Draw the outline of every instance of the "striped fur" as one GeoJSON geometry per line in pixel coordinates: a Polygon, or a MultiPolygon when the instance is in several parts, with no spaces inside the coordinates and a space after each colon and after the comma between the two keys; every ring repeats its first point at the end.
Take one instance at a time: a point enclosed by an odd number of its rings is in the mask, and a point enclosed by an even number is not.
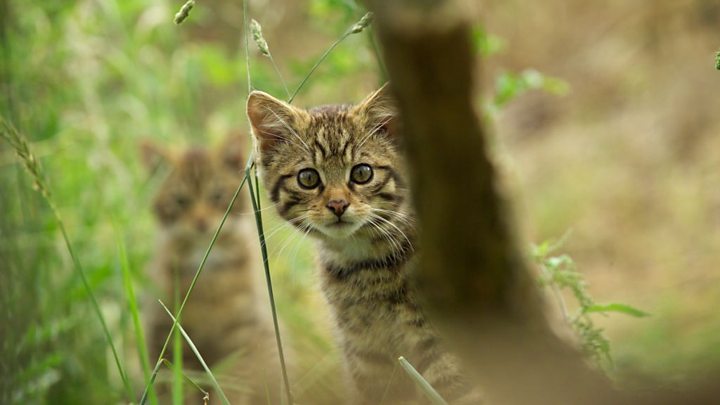
{"type": "Polygon", "coordinates": [[[358,403],[374,404],[417,403],[423,400],[410,379],[399,369],[397,358],[404,355],[432,385],[451,403],[480,403],[479,393],[464,382],[455,360],[444,350],[438,337],[419,308],[411,282],[416,256],[416,232],[403,157],[399,151],[401,142],[391,99],[385,89],[381,89],[356,106],[336,105],[304,110],[289,105],[261,92],[253,92],[248,99],[248,113],[256,140],[259,166],[267,190],[280,215],[302,232],[310,234],[317,241],[322,290],[331,308],[348,372],[354,383],[358,403]],[[304,169],[315,169],[319,174],[321,182],[311,189],[300,185],[297,174],[304,169]],[[364,184],[352,181],[353,166],[367,164],[374,170],[371,180],[364,184]],[[348,206],[340,217],[332,206],[332,200],[348,206]]]}
{"type": "MultiPolygon", "coordinates": [[[[267,295],[258,276],[262,267],[255,233],[246,198],[242,194],[227,220],[185,308],[180,321],[207,363],[220,378],[221,385],[233,404],[266,404],[266,388],[278,394],[280,376],[272,325],[267,308],[267,295]]],[[[184,296],[237,186],[242,178],[241,169],[244,165],[241,146],[245,139],[230,139],[217,152],[201,148],[191,148],[174,155],[148,143],[143,147],[145,162],[153,169],[162,169],[166,176],[156,193],[153,208],[160,227],[153,261],[149,269],[156,291],[146,293],[145,318],[151,358],[156,359],[173,322],[156,300],[160,299],[174,312],[178,309],[173,305],[175,289],[184,296]]],[[[183,368],[202,372],[201,365],[189,349],[183,348],[183,368]]],[[[219,403],[218,393],[211,393],[211,403],[219,403]]],[[[188,398],[187,403],[201,403],[200,398],[188,398]]],[[[169,350],[164,357],[172,361],[173,355],[169,350]]],[[[163,395],[160,403],[170,403],[163,395]]]]}

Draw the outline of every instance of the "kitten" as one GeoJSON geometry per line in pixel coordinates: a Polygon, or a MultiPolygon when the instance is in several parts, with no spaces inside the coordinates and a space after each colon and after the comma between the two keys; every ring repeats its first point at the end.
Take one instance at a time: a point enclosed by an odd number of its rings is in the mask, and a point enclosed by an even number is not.
{"type": "Polygon", "coordinates": [[[399,150],[401,140],[393,103],[387,88],[381,88],[356,106],[336,105],[303,110],[276,99],[266,93],[255,91],[249,96],[247,110],[256,140],[259,168],[270,197],[282,217],[317,241],[322,290],[331,308],[348,371],[352,378],[360,402],[370,404],[421,401],[424,397],[416,391],[413,383],[398,366],[397,358],[404,355],[439,393],[451,403],[480,403],[480,395],[463,381],[454,358],[442,349],[439,339],[419,307],[410,280],[416,261],[416,232],[404,160],[399,150]]]}
{"type": "MultiPolygon", "coordinates": [[[[279,392],[276,348],[267,302],[267,295],[258,277],[262,267],[256,235],[245,193],[240,193],[183,311],[180,322],[213,372],[228,377],[221,386],[233,404],[267,404],[266,390],[276,396],[279,392]]],[[[180,301],[185,294],[196,271],[243,175],[244,160],[243,149],[244,140],[239,137],[231,137],[216,151],[196,147],[174,154],[150,143],[144,143],[141,149],[143,160],[151,171],[161,171],[166,175],[154,198],[153,211],[159,226],[155,255],[150,270],[151,278],[159,290],[147,304],[148,329],[151,362],[157,358],[173,321],[157,302],[160,298],[174,313],[178,309],[173,305],[176,288],[180,301]]],[[[202,372],[202,367],[190,349],[183,343],[183,368],[202,372]]],[[[216,392],[210,402],[220,401],[216,392]]],[[[164,357],[173,360],[169,350],[164,357]]]]}

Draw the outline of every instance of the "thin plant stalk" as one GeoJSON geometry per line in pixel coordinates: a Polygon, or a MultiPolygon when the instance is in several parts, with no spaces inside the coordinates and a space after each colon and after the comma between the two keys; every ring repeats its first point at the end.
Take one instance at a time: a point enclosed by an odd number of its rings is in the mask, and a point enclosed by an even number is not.
{"type": "Polygon", "coordinates": [[[13,125],[0,116],[0,136],[10,144],[21,159],[26,169],[33,178],[35,189],[42,195],[49,207],[61,233],[66,248],[71,258],[74,269],[79,276],[84,288],[90,299],[92,308],[101,325],[106,340],[110,347],[128,399],[133,396],[133,390],[121,362],[108,327],[99,305],[78,257],[73,248],[63,220],[52,198],[50,190],[45,182],[42,170],[37,160],[30,150],[26,139],[13,125]]]}
{"type": "Polygon", "coordinates": [[[245,44],[244,48],[245,50],[245,57],[247,78],[248,94],[253,90],[251,76],[249,50],[248,19],[248,15],[247,4],[249,0],[243,0],[243,35],[245,44]]]}
{"type": "Polygon", "coordinates": [[[447,403],[440,395],[410,363],[401,355],[398,359],[400,364],[405,371],[431,402],[434,405],[448,405],[447,403]]]}
{"type": "MultiPolygon", "coordinates": [[[[260,203],[259,184],[257,170],[255,170],[254,176],[257,187],[257,192],[253,192],[253,186],[251,176],[251,172],[254,167],[255,156],[253,152],[250,157],[245,168],[245,178],[248,182],[249,192],[254,212],[263,261],[266,282],[271,310],[276,341],[286,396],[287,404],[292,405],[293,399],[286,367],[284,352],[281,339],[269,265],[269,257],[267,251],[264,233],[260,203]]],[[[253,89],[250,67],[249,46],[249,39],[248,26],[249,28],[247,5],[248,0],[243,0],[243,32],[245,43],[245,53],[247,77],[248,93],[250,93],[253,89]]],[[[264,42],[264,46],[258,43],[261,51],[266,50],[267,54],[285,86],[284,81],[271,56],[266,43],[262,37],[258,22],[254,22],[257,26],[257,40],[264,42]]]]}
{"type": "Polygon", "coordinates": [[[290,97],[290,93],[285,80],[278,67],[273,57],[267,42],[264,37],[262,32],[262,28],[259,22],[253,19],[252,19],[250,23],[250,30],[253,36],[255,42],[260,53],[267,57],[270,61],[275,72],[283,86],[285,90],[287,97],[290,97]]]}
{"type": "Polygon", "coordinates": [[[292,94],[288,100],[288,104],[292,102],[311,76],[319,66],[339,44],[351,35],[356,34],[361,32],[371,24],[373,16],[373,13],[368,12],[357,22],[350,27],[337,39],[329,47],[321,56],[302,80],[301,82],[292,94]]]}
{"type": "MultiPolygon", "coordinates": [[[[178,405],[183,405],[183,355],[182,338],[179,331],[180,323],[173,334],[173,354],[172,375],[173,375],[171,387],[172,393],[172,403],[178,405]]],[[[177,308],[179,303],[179,277],[176,271],[173,278],[173,302],[174,308],[177,308]]],[[[176,319],[180,320],[182,319],[179,315],[176,319]]]]}
{"type": "Polygon", "coordinates": [[[160,303],[168,314],[173,320],[173,324],[176,325],[188,345],[208,375],[211,381],[213,386],[219,394],[224,405],[230,405],[229,401],[214,375],[206,363],[191,339],[187,334],[178,321],[177,318],[173,317],[172,312],[159,300],[160,303]]]}
{"type": "MultiPolygon", "coordinates": [[[[207,249],[185,295],[176,315],[176,318],[180,317],[200,275],[207,261],[209,255],[236,201],[238,196],[248,179],[247,174],[241,182],[235,191],[231,200],[224,214],[218,227],[215,232],[207,249]]],[[[167,349],[170,340],[177,325],[177,321],[174,321],[168,334],[158,357],[158,362],[162,359],[167,349]]],[[[146,403],[148,391],[150,387],[154,382],[154,373],[153,377],[147,384],[140,401],[140,405],[144,405],[146,403]]],[[[248,165],[253,161],[249,160],[248,165]]]]}
{"type": "MultiPolygon", "coordinates": [[[[136,296],[134,290],[126,246],[121,236],[117,235],[117,247],[120,260],[120,264],[123,280],[123,284],[134,328],[136,344],[145,381],[150,378],[151,374],[149,359],[143,328],[140,319],[136,296]]],[[[151,404],[158,404],[157,397],[154,389],[150,390],[150,400],[151,404]]]]}
{"type": "Polygon", "coordinates": [[[270,54],[269,52],[268,57],[275,72],[280,79],[281,82],[283,86],[287,96],[290,97],[290,92],[286,82],[275,61],[271,53],[270,54]]]}
{"type": "Polygon", "coordinates": [[[367,36],[374,53],[377,62],[378,68],[381,78],[381,84],[387,81],[388,76],[389,77],[385,63],[374,35],[374,31],[371,26],[368,30],[368,34],[367,36]]]}
{"type": "Polygon", "coordinates": [[[295,98],[299,92],[306,83],[310,77],[320,65],[339,44],[352,34],[350,30],[348,30],[341,36],[333,42],[330,46],[321,56],[316,62],[311,69],[305,76],[297,87],[293,92],[289,98],[287,103],[292,103],[295,98]]]}
{"type": "Polygon", "coordinates": [[[143,404],[146,400],[147,395],[148,391],[148,387],[152,387],[153,386],[163,362],[168,360],[161,357],[156,363],[149,380],[148,385],[145,390],[141,399],[140,404],[143,404]]]}
{"type": "MultiPolygon", "coordinates": [[[[203,394],[203,401],[205,405],[209,402],[209,393],[205,390],[197,383],[193,379],[189,377],[184,373],[181,372],[182,378],[191,384],[195,388],[203,394]]],[[[167,367],[172,369],[175,366],[171,362],[165,359],[162,359],[161,362],[167,367]]]]}
{"type": "MultiPolygon", "coordinates": [[[[294,403],[289,383],[281,337],[279,330],[279,326],[270,272],[269,261],[263,227],[261,214],[259,204],[259,200],[253,189],[252,180],[248,183],[250,197],[254,212],[263,261],[265,275],[274,327],[276,342],[278,350],[284,386],[288,404],[292,405],[294,403]]],[[[250,178],[252,166],[250,164],[245,168],[246,180],[250,178]]],[[[257,171],[254,176],[257,182],[257,171]]]]}

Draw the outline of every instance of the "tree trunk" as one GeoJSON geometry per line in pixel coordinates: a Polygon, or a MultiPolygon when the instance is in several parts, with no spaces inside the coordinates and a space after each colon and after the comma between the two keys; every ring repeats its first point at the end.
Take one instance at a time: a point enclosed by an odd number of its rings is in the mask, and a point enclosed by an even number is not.
{"type": "MultiPolygon", "coordinates": [[[[604,375],[588,366],[583,356],[553,334],[545,320],[540,293],[515,239],[498,190],[495,171],[488,157],[483,128],[473,105],[475,56],[470,39],[470,17],[473,12],[452,1],[396,1],[368,0],[368,6],[375,14],[380,41],[403,124],[404,139],[412,180],[412,188],[421,230],[420,240],[421,256],[417,283],[429,316],[449,344],[464,360],[467,371],[472,371],[491,404],[604,404],[639,403],[639,395],[618,392],[604,375]]],[[[660,402],[673,401],[669,396],[663,396],[660,402]]]]}

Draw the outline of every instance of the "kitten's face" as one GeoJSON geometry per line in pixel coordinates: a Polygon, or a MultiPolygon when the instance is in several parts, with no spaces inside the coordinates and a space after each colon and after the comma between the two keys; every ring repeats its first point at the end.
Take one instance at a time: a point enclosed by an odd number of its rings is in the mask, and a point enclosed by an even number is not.
{"type": "Polygon", "coordinates": [[[395,221],[397,213],[406,198],[402,160],[397,150],[397,139],[393,125],[394,111],[385,90],[381,89],[356,106],[330,106],[316,108],[308,111],[299,109],[259,92],[252,93],[248,101],[248,112],[258,144],[259,162],[267,189],[281,216],[300,229],[321,237],[341,239],[357,236],[377,237],[381,227],[386,229],[388,221],[395,221]]]}
{"type": "MultiPolygon", "coordinates": [[[[171,154],[151,144],[143,144],[143,155],[147,163],[166,172],[167,176],[160,186],[154,198],[153,211],[163,230],[174,240],[192,242],[196,240],[206,244],[209,236],[215,231],[231,200],[235,190],[244,176],[242,172],[243,160],[240,138],[226,141],[219,152],[197,147],[189,149],[177,154],[171,154]]],[[[229,217],[230,221],[246,210],[244,198],[238,198],[229,217]]]]}

